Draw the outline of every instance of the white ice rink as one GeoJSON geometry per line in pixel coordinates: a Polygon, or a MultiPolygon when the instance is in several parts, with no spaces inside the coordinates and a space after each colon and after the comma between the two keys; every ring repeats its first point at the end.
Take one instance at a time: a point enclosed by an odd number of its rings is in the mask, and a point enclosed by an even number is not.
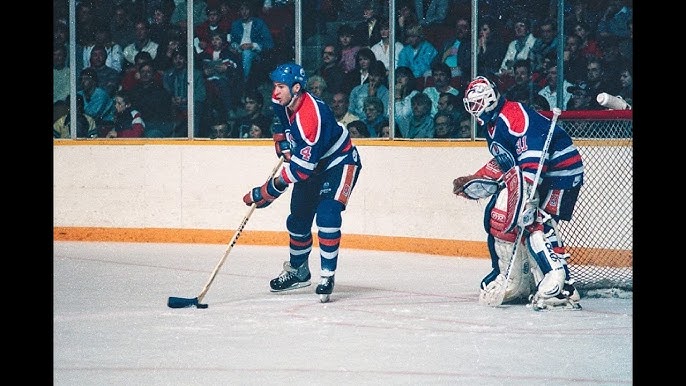
{"type": "Polygon", "coordinates": [[[283,293],[270,293],[268,281],[280,273],[283,261],[287,259],[287,247],[234,246],[203,301],[209,308],[170,309],[166,304],[170,296],[195,298],[226,251],[227,245],[54,242],[53,379],[55,385],[466,385],[632,385],[633,298],[582,298],[583,311],[535,312],[521,304],[494,308],[477,304],[479,282],[490,270],[489,260],[347,249],[341,250],[335,288],[329,303],[321,303],[314,291],[319,274],[318,248],[309,258],[314,281],[310,287],[283,293]]]}

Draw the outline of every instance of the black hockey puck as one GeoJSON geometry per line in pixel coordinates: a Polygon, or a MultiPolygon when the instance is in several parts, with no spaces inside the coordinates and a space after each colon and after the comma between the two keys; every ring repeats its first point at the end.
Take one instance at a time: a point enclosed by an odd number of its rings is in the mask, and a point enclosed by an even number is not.
{"type": "Polygon", "coordinates": [[[205,309],[208,308],[208,304],[204,304],[198,303],[197,306],[197,308],[205,309]]]}

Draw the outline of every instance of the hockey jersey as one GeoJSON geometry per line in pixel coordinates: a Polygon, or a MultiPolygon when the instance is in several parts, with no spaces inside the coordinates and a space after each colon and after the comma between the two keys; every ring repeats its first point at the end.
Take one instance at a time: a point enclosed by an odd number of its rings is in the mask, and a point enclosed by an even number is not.
{"type": "MultiPolygon", "coordinates": [[[[519,165],[522,171],[523,178],[530,183],[533,183],[546,139],[550,128],[550,120],[528,106],[518,102],[509,101],[503,98],[491,119],[485,122],[486,138],[489,150],[501,169],[505,172],[515,165],[519,165]]],[[[583,184],[584,168],[581,156],[568,133],[560,126],[556,125],[553,132],[553,136],[549,145],[548,152],[539,181],[539,186],[544,189],[570,189],[583,184]]]]}
{"type": "Polygon", "coordinates": [[[315,173],[319,173],[341,164],[360,164],[359,156],[351,140],[348,130],[337,122],[331,109],[325,102],[307,92],[303,92],[301,105],[290,114],[286,107],[273,100],[273,110],[282,127],[274,130],[283,130],[291,146],[291,160],[281,171],[282,178],[289,184],[305,180],[315,173]]]}

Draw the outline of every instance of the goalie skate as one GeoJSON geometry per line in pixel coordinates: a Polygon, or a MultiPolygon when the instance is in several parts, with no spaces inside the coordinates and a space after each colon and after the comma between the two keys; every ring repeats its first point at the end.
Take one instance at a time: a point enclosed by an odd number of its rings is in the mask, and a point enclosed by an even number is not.
{"type": "Polygon", "coordinates": [[[297,289],[308,286],[312,283],[310,281],[311,276],[308,265],[307,259],[300,267],[296,269],[291,266],[289,261],[284,262],[283,266],[283,270],[279,276],[270,281],[270,288],[271,292],[278,292],[297,289]]]}
{"type": "Polygon", "coordinates": [[[547,298],[543,298],[536,295],[531,295],[531,303],[528,305],[535,311],[562,310],[581,310],[582,306],[579,304],[580,296],[578,292],[574,286],[565,282],[563,291],[555,297],[547,298]]]}
{"type": "Polygon", "coordinates": [[[330,296],[333,291],[334,286],[335,282],[333,274],[330,276],[322,276],[320,281],[315,291],[320,297],[320,302],[324,303],[330,301],[330,296]]]}

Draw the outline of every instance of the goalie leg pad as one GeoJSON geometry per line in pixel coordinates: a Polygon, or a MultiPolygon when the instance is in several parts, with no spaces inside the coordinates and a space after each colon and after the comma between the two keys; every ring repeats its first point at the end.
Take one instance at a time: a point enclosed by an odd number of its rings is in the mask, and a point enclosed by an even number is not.
{"type": "Polygon", "coordinates": [[[565,260],[564,257],[555,253],[551,244],[545,238],[541,224],[527,237],[527,243],[529,252],[538,266],[543,276],[542,280],[537,284],[537,292],[534,297],[545,298],[550,298],[558,295],[562,291],[567,274],[564,264],[565,260]]]}
{"type": "MultiPolygon", "coordinates": [[[[493,299],[501,293],[506,284],[505,272],[507,272],[508,266],[514,251],[514,243],[489,236],[489,249],[493,260],[494,254],[497,259],[497,266],[482,280],[480,289],[479,300],[479,304],[491,305],[493,299]]],[[[533,292],[535,288],[535,284],[527,251],[522,245],[517,251],[518,255],[513,264],[509,280],[504,294],[503,303],[526,303],[533,292]]]]}

